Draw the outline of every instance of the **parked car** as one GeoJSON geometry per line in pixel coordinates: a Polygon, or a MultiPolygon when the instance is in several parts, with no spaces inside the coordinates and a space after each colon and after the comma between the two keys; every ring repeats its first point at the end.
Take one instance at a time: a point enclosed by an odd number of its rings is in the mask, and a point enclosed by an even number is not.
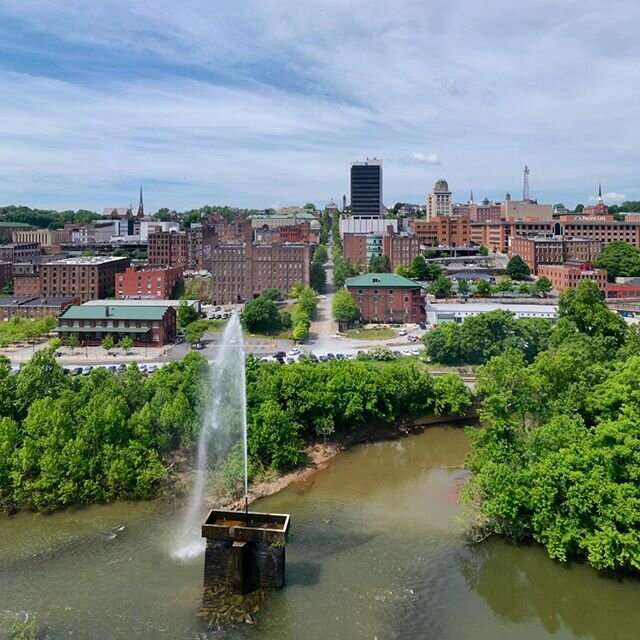
{"type": "Polygon", "coordinates": [[[293,357],[287,357],[286,360],[287,364],[293,364],[295,361],[293,357]]]}
{"type": "Polygon", "coordinates": [[[71,369],[71,374],[74,375],[81,375],[83,370],[82,367],[75,367],[71,369]]]}
{"type": "Polygon", "coordinates": [[[205,347],[204,343],[203,343],[199,341],[194,343],[191,346],[192,349],[199,350],[203,350],[205,347]]]}
{"type": "Polygon", "coordinates": [[[287,354],[283,351],[279,351],[274,354],[274,358],[278,359],[280,358],[284,358],[286,355],[287,354]]]}
{"type": "Polygon", "coordinates": [[[399,336],[406,336],[407,334],[407,330],[405,329],[401,329],[398,333],[399,336]]]}
{"type": "Polygon", "coordinates": [[[427,329],[427,325],[425,323],[421,323],[420,322],[419,327],[421,330],[425,330],[427,329]]]}
{"type": "Polygon", "coordinates": [[[105,368],[109,371],[115,373],[117,370],[117,366],[115,365],[109,365],[105,368]]]}
{"type": "Polygon", "coordinates": [[[147,371],[148,373],[152,373],[158,370],[158,366],[154,364],[151,364],[147,366],[147,371]]]}
{"type": "Polygon", "coordinates": [[[326,360],[331,360],[335,359],[335,355],[332,353],[327,353],[326,358],[328,359],[326,360]]]}
{"type": "Polygon", "coordinates": [[[300,350],[296,348],[292,348],[288,353],[289,356],[294,356],[300,354],[300,350]]]}
{"type": "Polygon", "coordinates": [[[90,365],[86,365],[88,366],[83,367],[81,373],[83,376],[90,375],[94,367],[90,365]]]}
{"type": "Polygon", "coordinates": [[[326,355],[320,355],[318,358],[320,362],[327,362],[328,359],[326,355]]]}
{"type": "Polygon", "coordinates": [[[337,354],[336,355],[336,359],[341,360],[345,360],[346,358],[345,354],[339,353],[337,354]]]}
{"type": "Polygon", "coordinates": [[[315,354],[311,353],[310,355],[309,353],[309,360],[312,362],[318,362],[318,358],[315,354]]]}
{"type": "Polygon", "coordinates": [[[411,349],[410,352],[410,354],[414,356],[418,356],[420,352],[416,349],[411,349]]]}
{"type": "Polygon", "coordinates": [[[117,372],[119,373],[123,373],[126,369],[126,365],[122,363],[118,365],[117,366],[117,372]]]}

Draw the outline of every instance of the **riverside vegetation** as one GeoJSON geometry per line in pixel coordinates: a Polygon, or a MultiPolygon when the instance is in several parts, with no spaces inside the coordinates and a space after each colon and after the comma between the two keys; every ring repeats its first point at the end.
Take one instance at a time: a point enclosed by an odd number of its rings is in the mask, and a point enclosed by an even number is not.
{"type": "Polygon", "coordinates": [[[562,562],[584,558],[596,569],[638,571],[640,567],[640,333],[637,325],[628,327],[620,317],[606,307],[594,282],[582,281],[576,289],[563,292],[559,302],[559,319],[551,333],[537,331],[536,346],[509,332],[498,341],[505,352],[495,356],[491,350],[482,357],[470,351],[474,361],[489,360],[477,370],[476,390],[481,399],[481,416],[487,427],[470,432],[473,447],[466,465],[473,475],[464,492],[465,499],[475,504],[475,529],[479,539],[494,533],[520,539],[533,539],[543,545],[551,557],[562,562]]]}
{"type": "MultiPolygon", "coordinates": [[[[144,499],[159,495],[166,487],[177,455],[190,451],[195,442],[202,412],[209,402],[206,385],[207,363],[198,353],[191,353],[182,361],[169,363],[145,379],[135,365],[120,374],[97,368],[88,376],[68,377],[56,361],[53,348],[39,350],[17,375],[12,375],[8,359],[0,357],[0,508],[10,513],[20,507],[46,512],[69,505],[111,501],[117,499],[144,499]]],[[[249,454],[252,475],[269,468],[277,472],[294,468],[304,461],[306,446],[317,439],[352,431],[372,422],[392,424],[425,414],[463,414],[472,402],[469,392],[457,375],[435,379],[414,367],[400,367],[390,363],[381,369],[365,362],[350,361],[319,364],[305,363],[288,368],[247,358],[249,454]]],[[[239,455],[231,455],[221,474],[227,489],[236,488],[239,455]]]]}

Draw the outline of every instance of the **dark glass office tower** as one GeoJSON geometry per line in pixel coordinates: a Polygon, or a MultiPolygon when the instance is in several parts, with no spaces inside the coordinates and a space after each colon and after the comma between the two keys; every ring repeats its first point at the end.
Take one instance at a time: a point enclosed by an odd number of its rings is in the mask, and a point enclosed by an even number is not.
{"type": "Polygon", "coordinates": [[[369,217],[378,218],[382,217],[382,161],[375,159],[368,159],[363,162],[352,162],[351,167],[351,214],[355,217],[369,217]]]}

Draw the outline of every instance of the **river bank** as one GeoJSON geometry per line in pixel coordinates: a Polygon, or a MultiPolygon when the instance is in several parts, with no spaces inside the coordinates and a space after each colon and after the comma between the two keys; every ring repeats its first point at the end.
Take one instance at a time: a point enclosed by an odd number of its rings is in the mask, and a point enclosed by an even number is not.
{"type": "MultiPolygon", "coordinates": [[[[413,434],[419,434],[432,427],[450,426],[458,425],[462,428],[478,424],[478,416],[473,406],[464,416],[425,416],[412,420],[390,425],[385,423],[362,425],[352,432],[343,434],[326,442],[313,443],[305,449],[306,463],[303,467],[281,474],[274,478],[265,478],[256,480],[249,485],[248,502],[250,504],[262,498],[276,494],[293,485],[303,485],[311,481],[316,474],[326,469],[332,460],[340,453],[357,445],[403,438],[413,434]]],[[[210,498],[206,500],[206,507],[213,508],[244,509],[244,497],[219,500],[210,498]]]]}

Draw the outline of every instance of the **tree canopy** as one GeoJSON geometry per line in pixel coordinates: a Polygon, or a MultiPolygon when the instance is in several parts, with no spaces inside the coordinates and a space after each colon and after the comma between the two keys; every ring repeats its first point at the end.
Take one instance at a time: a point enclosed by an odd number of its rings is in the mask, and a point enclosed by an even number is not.
{"type": "Polygon", "coordinates": [[[607,270],[609,280],[614,281],[616,277],[621,277],[640,276],[640,250],[631,244],[624,241],[613,241],[605,245],[599,255],[594,261],[594,266],[607,270]]]}
{"type": "Polygon", "coordinates": [[[339,322],[349,323],[358,318],[359,314],[359,308],[349,291],[345,289],[341,289],[334,294],[332,305],[332,314],[335,320],[339,322]]]}
{"type": "Polygon", "coordinates": [[[529,267],[520,256],[516,254],[507,262],[506,271],[507,275],[514,280],[522,280],[528,277],[531,272],[529,267]]]}

